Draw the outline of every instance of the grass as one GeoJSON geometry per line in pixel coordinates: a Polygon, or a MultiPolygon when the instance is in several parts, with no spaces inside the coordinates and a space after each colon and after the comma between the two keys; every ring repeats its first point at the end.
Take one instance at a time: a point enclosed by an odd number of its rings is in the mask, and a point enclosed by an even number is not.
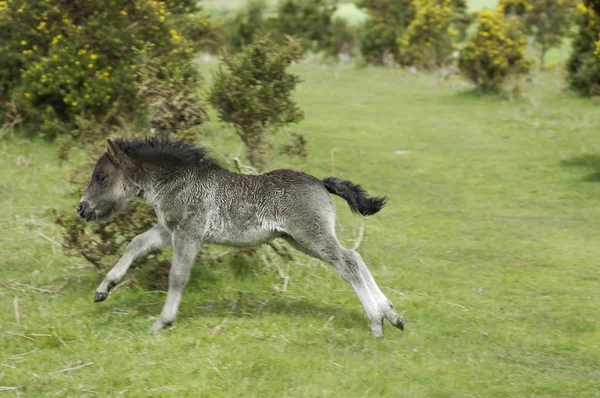
{"type": "MultiPolygon", "coordinates": [[[[0,386],[19,388],[6,394],[29,396],[215,396],[363,397],[530,396],[590,397],[600,395],[600,370],[598,245],[600,145],[596,136],[600,126],[599,104],[563,93],[560,74],[543,73],[524,88],[524,98],[511,102],[472,95],[460,81],[438,82],[432,76],[372,68],[353,70],[300,64],[295,70],[304,78],[296,96],[307,117],[296,129],[308,136],[309,162],[277,157],[271,167],[290,166],[322,177],[332,174],[330,155],[334,149],[334,175],[363,184],[371,193],[391,198],[381,214],[370,217],[360,251],[381,287],[407,319],[404,333],[387,326],[384,340],[372,339],[362,308],[349,286],[322,263],[300,256],[302,266],[291,266],[288,292],[279,293],[282,282],[274,273],[236,278],[227,265],[211,268],[196,266],[175,327],[152,336],[145,331],[162,307],[164,294],[146,289],[144,267],[131,272],[132,280],[99,305],[91,301],[101,277],[81,259],[65,257],[53,241],[61,238],[52,221],[52,208],[71,210],[76,204],[66,195],[68,171],[76,164],[58,165],[55,146],[41,140],[21,140],[16,136],[0,141],[0,274],[0,386]],[[18,297],[20,323],[15,322],[13,298],[18,297]]],[[[207,130],[206,144],[222,159],[229,159],[241,150],[236,137],[213,122],[207,130]]],[[[350,214],[346,204],[336,198],[340,223],[337,230],[344,245],[351,246],[362,219],[350,214]]]]}

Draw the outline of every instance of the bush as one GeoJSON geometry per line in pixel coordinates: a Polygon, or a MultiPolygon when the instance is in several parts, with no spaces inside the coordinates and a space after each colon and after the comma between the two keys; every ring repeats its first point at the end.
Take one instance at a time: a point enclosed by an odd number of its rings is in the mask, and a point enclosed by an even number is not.
{"type": "Polygon", "coordinates": [[[370,18],[364,25],[360,35],[360,45],[361,53],[367,63],[383,64],[385,59],[386,54],[391,54],[397,60],[398,52],[398,39],[403,33],[415,16],[415,10],[411,0],[359,0],[356,5],[368,14],[370,18]]]}
{"type": "Polygon", "coordinates": [[[155,134],[164,136],[175,135],[182,137],[193,137],[195,133],[194,129],[208,120],[208,116],[201,103],[198,93],[198,88],[200,84],[198,72],[189,61],[167,66],[163,65],[159,60],[151,56],[152,47],[148,45],[141,51],[137,52],[137,58],[139,81],[137,88],[139,97],[145,100],[149,108],[150,124],[155,134]]]}
{"type": "Polygon", "coordinates": [[[260,32],[264,33],[268,31],[268,22],[264,15],[266,8],[265,0],[249,0],[245,8],[240,9],[232,20],[227,23],[226,29],[228,40],[228,48],[233,52],[239,52],[247,45],[251,43],[256,34],[260,32]]]}
{"type": "Polygon", "coordinates": [[[339,54],[344,53],[350,54],[355,52],[356,46],[356,32],[349,24],[346,19],[340,18],[339,17],[334,19],[331,25],[329,34],[325,39],[322,45],[326,57],[330,58],[337,57],[339,54]]]}
{"type": "Polygon", "coordinates": [[[454,49],[453,37],[459,34],[452,27],[454,16],[451,0],[413,0],[413,6],[416,11],[416,15],[399,40],[398,62],[403,65],[412,65],[420,68],[429,69],[440,67],[446,63],[454,49]]]}
{"type": "Polygon", "coordinates": [[[477,32],[469,38],[459,57],[459,68],[462,74],[474,83],[481,90],[498,90],[508,77],[527,74],[532,66],[531,61],[525,58],[526,41],[518,26],[518,21],[514,20],[507,21],[500,12],[482,11],[479,16],[477,32]]]}
{"type": "Polygon", "coordinates": [[[586,0],[577,6],[576,22],[579,28],[578,32],[573,42],[571,54],[567,64],[567,81],[571,89],[582,95],[589,96],[600,95],[600,3],[586,0]]]}
{"type": "Polygon", "coordinates": [[[323,49],[324,45],[331,34],[332,18],[336,8],[335,4],[328,0],[284,0],[280,2],[277,12],[277,16],[272,22],[272,26],[275,32],[282,37],[287,36],[294,36],[299,40],[304,50],[312,50],[317,52],[323,49]]]}
{"type": "Polygon", "coordinates": [[[7,0],[0,6],[0,48],[3,55],[0,59],[0,101],[14,101],[23,112],[29,123],[40,126],[41,131],[51,136],[66,133],[74,127],[76,117],[98,118],[111,113],[121,115],[136,112],[140,106],[134,85],[136,65],[132,62],[133,56],[131,48],[149,42],[154,43],[157,55],[167,57],[172,61],[190,58],[193,48],[170,21],[176,15],[195,10],[195,1],[167,2],[148,0],[129,1],[123,0],[113,0],[108,7],[105,1],[95,0],[75,3],[65,0],[50,2],[41,1],[7,0]]]}
{"type": "Polygon", "coordinates": [[[522,27],[525,33],[533,38],[535,44],[539,51],[539,61],[540,69],[544,67],[545,56],[548,50],[561,44],[563,39],[569,31],[572,23],[573,12],[578,0],[500,0],[499,5],[499,9],[506,16],[513,16],[519,19],[522,27]]]}
{"type": "Polygon", "coordinates": [[[266,35],[257,35],[251,44],[245,47],[242,52],[233,57],[229,56],[224,57],[213,79],[213,83],[209,93],[209,100],[217,110],[221,120],[232,125],[246,146],[248,159],[253,166],[260,170],[265,165],[264,152],[265,134],[288,124],[300,121],[304,114],[290,96],[300,80],[298,76],[286,72],[291,63],[300,59],[302,52],[302,46],[290,37],[283,45],[276,44],[266,35]]]}

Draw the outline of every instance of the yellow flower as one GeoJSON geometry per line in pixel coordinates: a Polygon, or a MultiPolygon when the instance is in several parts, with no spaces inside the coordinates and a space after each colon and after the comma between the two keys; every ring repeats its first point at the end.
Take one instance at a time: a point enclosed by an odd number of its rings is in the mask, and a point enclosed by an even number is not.
{"type": "Polygon", "coordinates": [[[33,47],[31,47],[35,50],[38,50],[38,46],[37,45],[33,45],[33,47]]]}
{"type": "Polygon", "coordinates": [[[46,26],[46,22],[44,21],[40,22],[40,23],[37,28],[39,30],[43,30],[46,26]]]}
{"type": "Polygon", "coordinates": [[[93,68],[93,64],[89,63],[87,66],[89,67],[87,68],[91,68],[89,69],[93,68]]]}
{"type": "Polygon", "coordinates": [[[21,39],[20,44],[23,46],[27,45],[27,41],[26,40],[22,40],[21,39]]]}
{"type": "Polygon", "coordinates": [[[52,57],[53,60],[57,60],[58,58],[59,57],[55,54],[53,54],[52,57]]]}
{"type": "Polygon", "coordinates": [[[78,102],[74,101],[70,104],[74,107],[76,107],[78,104],[78,102]]]}
{"type": "MultiPolygon", "coordinates": [[[[160,16],[160,17],[159,19],[161,23],[164,23],[166,19],[164,16],[160,16]]],[[[143,17],[146,18],[148,17],[143,17]]]]}
{"type": "Polygon", "coordinates": [[[132,64],[131,66],[130,64],[130,68],[133,69],[131,70],[136,69],[136,65],[135,64],[132,64]]]}
{"type": "Polygon", "coordinates": [[[121,10],[120,13],[122,16],[126,16],[128,15],[126,11],[125,10],[121,10]]]}
{"type": "Polygon", "coordinates": [[[24,92],[24,97],[28,99],[31,97],[31,94],[27,92],[25,94],[24,92]]]}
{"type": "Polygon", "coordinates": [[[97,59],[97,55],[95,54],[91,54],[90,57],[90,59],[95,60],[97,59]]]}
{"type": "Polygon", "coordinates": [[[84,97],[85,99],[89,99],[89,95],[87,94],[85,94],[84,97]]]}

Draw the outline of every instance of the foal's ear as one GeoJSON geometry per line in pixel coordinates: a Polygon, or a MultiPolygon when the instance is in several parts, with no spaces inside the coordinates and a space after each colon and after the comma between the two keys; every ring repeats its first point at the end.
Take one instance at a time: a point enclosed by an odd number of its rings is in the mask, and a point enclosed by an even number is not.
{"type": "Polygon", "coordinates": [[[133,163],[131,158],[115,145],[114,142],[107,138],[107,153],[110,159],[115,165],[120,166],[129,166],[133,163]]]}

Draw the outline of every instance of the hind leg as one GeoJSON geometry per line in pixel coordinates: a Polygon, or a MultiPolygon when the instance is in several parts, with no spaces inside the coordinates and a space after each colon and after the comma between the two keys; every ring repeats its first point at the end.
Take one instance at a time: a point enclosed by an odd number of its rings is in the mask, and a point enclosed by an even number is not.
{"type": "Polygon", "coordinates": [[[397,313],[393,305],[382,292],[359,253],[353,250],[347,249],[346,252],[355,258],[361,273],[371,293],[377,302],[385,317],[392,325],[402,330],[404,329],[404,321],[402,316],[397,313]]]}
{"type": "Polygon", "coordinates": [[[298,233],[287,239],[292,245],[301,251],[326,262],[346,281],[352,286],[355,292],[364,308],[371,323],[371,332],[376,337],[383,337],[383,325],[384,313],[372,293],[365,279],[358,263],[355,257],[340,245],[336,238],[333,234],[327,233],[308,234],[298,233]]]}

